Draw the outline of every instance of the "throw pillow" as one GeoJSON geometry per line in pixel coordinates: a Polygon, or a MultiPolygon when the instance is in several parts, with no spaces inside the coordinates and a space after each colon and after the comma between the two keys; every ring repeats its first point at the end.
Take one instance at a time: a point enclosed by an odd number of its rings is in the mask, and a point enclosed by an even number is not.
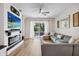
{"type": "Polygon", "coordinates": [[[61,39],[62,35],[58,34],[60,35],[56,35],[58,36],[56,37],[61,39]]]}

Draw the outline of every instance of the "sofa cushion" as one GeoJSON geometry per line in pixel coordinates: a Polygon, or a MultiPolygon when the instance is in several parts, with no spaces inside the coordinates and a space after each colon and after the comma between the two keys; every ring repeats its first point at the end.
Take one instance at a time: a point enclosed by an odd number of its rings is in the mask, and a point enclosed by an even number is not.
{"type": "Polygon", "coordinates": [[[63,39],[65,43],[66,41],[68,43],[71,38],[71,36],[64,35],[63,39]]]}
{"type": "Polygon", "coordinates": [[[54,36],[57,37],[58,33],[54,33],[54,36]]]}
{"type": "Polygon", "coordinates": [[[51,39],[54,43],[56,39],[56,37],[55,36],[51,36],[51,39]]]}
{"type": "Polygon", "coordinates": [[[60,39],[63,37],[61,36],[63,35],[59,34],[58,33],[57,38],[61,38],[60,39]]]}
{"type": "Polygon", "coordinates": [[[69,41],[71,38],[71,36],[61,34],[55,33],[54,36],[51,36],[51,40],[53,40],[53,42],[58,43],[69,43],[69,41]]]}
{"type": "Polygon", "coordinates": [[[60,41],[62,40],[59,38],[58,37],[55,41],[55,43],[59,44],[57,43],[64,43],[60,41]]]}

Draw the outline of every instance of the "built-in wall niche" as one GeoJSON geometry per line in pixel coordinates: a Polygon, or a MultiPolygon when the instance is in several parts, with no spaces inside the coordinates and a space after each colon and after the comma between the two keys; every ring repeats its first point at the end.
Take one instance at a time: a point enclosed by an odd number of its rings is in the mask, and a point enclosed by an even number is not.
{"type": "Polygon", "coordinates": [[[73,25],[74,27],[78,27],[79,25],[79,12],[75,13],[73,15],[73,25]]]}

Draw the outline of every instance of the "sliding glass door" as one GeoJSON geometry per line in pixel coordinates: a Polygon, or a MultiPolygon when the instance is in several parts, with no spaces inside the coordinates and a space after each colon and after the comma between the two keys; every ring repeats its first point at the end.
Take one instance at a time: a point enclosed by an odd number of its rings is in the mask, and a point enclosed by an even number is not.
{"type": "Polygon", "coordinates": [[[35,23],[34,28],[34,34],[35,38],[36,36],[40,36],[44,35],[45,29],[44,23],[35,23]]]}
{"type": "Polygon", "coordinates": [[[32,38],[36,38],[41,36],[49,32],[49,28],[48,21],[31,21],[30,24],[30,37],[32,38]]]}

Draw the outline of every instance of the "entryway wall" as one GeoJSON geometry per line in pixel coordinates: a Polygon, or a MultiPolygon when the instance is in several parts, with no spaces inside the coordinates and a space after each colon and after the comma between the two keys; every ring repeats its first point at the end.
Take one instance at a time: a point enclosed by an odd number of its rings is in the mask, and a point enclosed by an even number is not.
{"type": "Polygon", "coordinates": [[[23,18],[22,27],[22,34],[26,40],[27,39],[31,37],[29,36],[30,34],[30,20],[24,15],[23,14],[23,18]]]}

